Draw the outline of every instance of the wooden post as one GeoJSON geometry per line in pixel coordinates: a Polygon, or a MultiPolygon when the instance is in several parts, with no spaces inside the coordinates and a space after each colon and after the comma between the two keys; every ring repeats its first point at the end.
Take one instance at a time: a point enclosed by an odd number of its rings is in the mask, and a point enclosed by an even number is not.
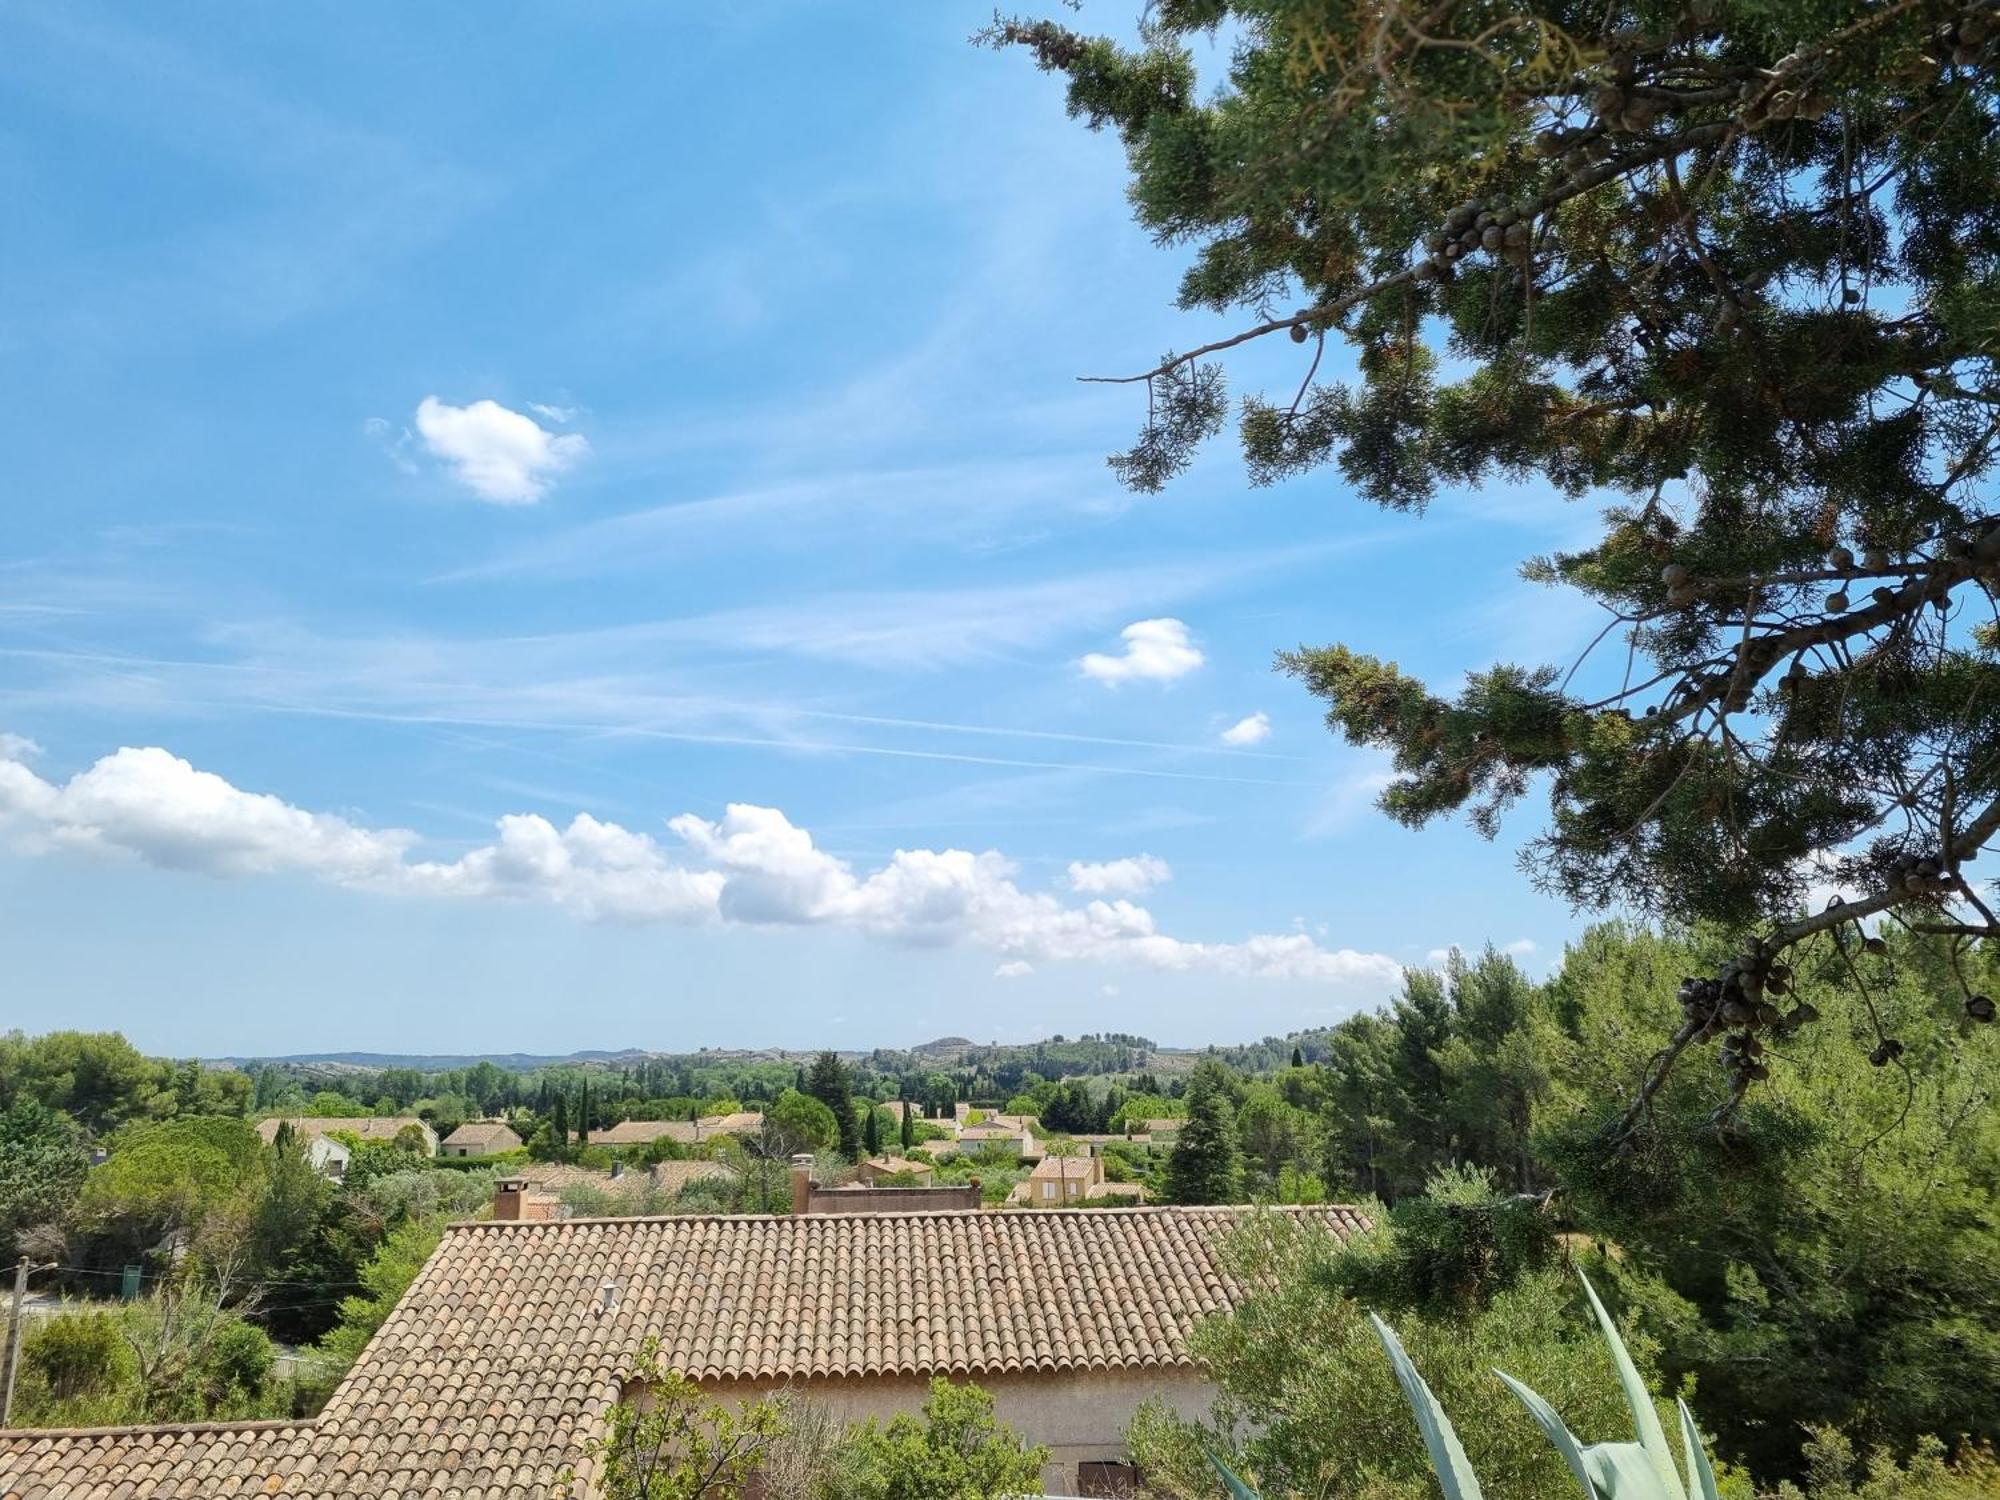
{"type": "Polygon", "coordinates": [[[16,1266],[5,1365],[4,1386],[0,1388],[0,1428],[10,1426],[24,1314],[24,1306],[29,1258],[23,1255],[16,1266]]]}

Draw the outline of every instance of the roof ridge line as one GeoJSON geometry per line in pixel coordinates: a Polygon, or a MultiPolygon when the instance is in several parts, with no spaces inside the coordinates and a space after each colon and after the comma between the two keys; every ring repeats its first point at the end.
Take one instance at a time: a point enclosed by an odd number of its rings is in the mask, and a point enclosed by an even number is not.
{"type": "Polygon", "coordinates": [[[289,1419],[256,1419],[158,1424],[125,1424],[78,1427],[0,1427],[0,1443],[17,1440],[135,1435],[165,1435],[187,1433],[293,1430],[312,1432],[322,1429],[322,1417],[316,1416],[311,1418],[289,1419]]]}
{"type": "Polygon", "coordinates": [[[1083,1212],[1095,1217],[1154,1215],[1213,1216],[1251,1212],[1300,1213],[1365,1213],[1360,1204],[1267,1204],[1211,1205],[1148,1204],[1083,1210],[1061,1206],[1000,1209],[985,1208],[881,1210],[803,1215],[786,1213],[599,1215],[550,1220],[457,1219],[446,1226],[447,1232],[458,1230],[544,1230],[577,1225],[688,1222],[741,1222],[842,1221],[886,1219],[989,1218],[999,1220],[1016,1220],[1032,1217],[1073,1217],[1083,1212]]]}

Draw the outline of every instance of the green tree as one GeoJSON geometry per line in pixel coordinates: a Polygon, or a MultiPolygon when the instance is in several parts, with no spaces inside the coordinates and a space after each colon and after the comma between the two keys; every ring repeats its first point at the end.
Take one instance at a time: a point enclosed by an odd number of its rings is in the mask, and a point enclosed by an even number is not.
{"type": "Polygon", "coordinates": [[[1799,998],[1824,1016],[1771,1055],[1771,1079],[1720,1131],[1712,1119],[1732,1087],[1720,1069],[1679,1070],[1651,1097],[1649,1129],[1620,1148],[1601,1131],[1607,1082],[1639,1065],[1664,1012],[1663,979],[1695,971],[1724,943],[1719,935],[1664,936],[1609,924],[1586,933],[1551,984],[1553,1023],[1536,1040],[1553,1088],[1536,1112],[1536,1144],[1579,1224],[1618,1253],[1595,1277],[1638,1309],[1670,1379],[1692,1374],[1721,1451],[1763,1477],[1799,1476],[1805,1427],[1837,1428],[1859,1448],[1908,1453],[1924,1433],[2000,1441],[2000,1222],[1992,1212],[2000,1176],[2000,1035],[1967,1022],[1953,996],[1959,975],[1983,989],[2000,989],[2000,965],[1985,955],[1952,956],[1948,939],[1892,936],[1874,963],[1884,972],[1864,996],[1835,964],[1799,974],[1799,998]],[[1878,1026],[1907,1039],[1908,1054],[1874,1067],[1851,1038],[1874,1036],[1878,1026]]]}
{"type": "Polygon", "coordinates": [[[1205,1062],[1193,1069],[1186,1097],[1188,1117],[1180,1129],[1166,1167],[1166,1190],[1171,1202],[1185,1204],[1221,1204],[1241,1201],[1242,1167],[1231,1103],[1227,1091],[1227,1075],[1219,1063],[1205,1062]]]}
{"type": "MultiPolygon", "coordinates": [[[[1298,0],[1181,0],[1151,8],[1136,51],[1037,20],[1001,21],[988,35],[1067,77],[1070,112],[1123,138],[1139,222],[1188,257],[1180,305],[1240,316],[1238,330],[1130,375],[1147,417],[1137,445],[1113,463],[1135,488],[1157,490],[1226,422],[1228,351],[1287,337],[1302,346],[1282,395],[1244,398],[1238,424],[1251,480],[1264,483],[1333,463],[1367,500],[1416,511],[1440,488],[1536,478],[1561,495],[1609,494],[1600,529],[1580,547],[1526,564],[1529,580],[1576,590],[1605,610],[1605,657],[1581,634],[1569,663],[1495,663],[1445,695],[1347,644],[1285,654],[1280,663],[1326,703],[1330,728],[1395,760],[1382,808],[1412,827],[1461,811],[1486,835],[1531,788],[1547,788],[1551,820],[1523,855],[1535,882],[1586,909],[1621,903],[1673,922],[1715,921],[1755,939],[1719,953],[1629,1099],[1626,1129],[1641,1123],[1648,1089],[1698,1041],[1783,1035],[1775,997],[1798,950],[1881,911],[1991,939],[2000,927],[1960,870],[2000,834],[2000,661],[1986,597],[2000,577],[2000,532],[1986,488],[1997,456],[2000,180],[1991,17],[1956,0],[1686,0],[1580,8],[1560,0],[1436,8],[1298,0]],[[1232,39],[1226,78],[1199,86],[1189,42],[1223,27],[1232,39]],[[1813,885],[1830,879],[1857,893],[1836,911],[1803,911],[1813,885]]],[[[1728,1061],[1737,1099],[1760,1075],[1738,1047],[1728,1061]]]]}
{"type": "Polygon", "coordinates": [[[911,1151],[915,1143],[913,1109],[906,1092],[901,1098],[900,1121],[900,1130],[901,1146],[905,1156],[911,1151]]]}
{"type": "Polygon", "coordinates": [[[882,1149],[879,1122],[879,1110],[872,1100],[863,1100],[862,1105],[864,1119],[863,1134],[863,1148],[866,1156],[873,1158],[880,1155],[882,1149]]]}
{"type": "Polygon", "coordinates": [[[76,1127],[66,1118],[29,1097],[21,1097],[0,1116],[0,1256],[10,1261],[20,1253],[19,1242],[22,1232],[43,1225],[61,1225],[69,1217],[89,1170],[89,1159],[79,1142],[76,1127]]]}
{"type": "Polygon", "coordinates": [[[1305,1064],[1305,1059],[1303,1051],[1299,1045],[1295,1044],[1292,1050],[1291,1059],[1291,1066],[1295,1069],[1303,1068],[1305,1064]]]}
{"type": "Polygon", "coordinates": [[[852,1161],[858,1154],[860,1142],[850,1073],[837,1054],[829,1050],[818,1053],[808,1073],[805,1092],[826,1106],[836,1122],[838,1150],[852,1161]]]}
{"type": "Polygon", "coordinates": [[[78,1216],[129,1255],[150,1247],[164,1236],[188,1232],[225,1206],[245,1203],[263,1171],[264,1145],[250,1125],[238,1118],[192,1116],[130,1125],[112,1137],[110,1160],[89,1174],[77,1204],[78,1216]]]}
{"type": "Polygon", "coordinates": [[[589,1441],[587,1450],[601,1461],[606,1500],[737,1500],[757,1474],[783,1428],[782,1414],[772,1402],[752,1401],[739,1406],[716,1401],[666,1363],[656,1342],[649,1340],[626,1375],[627,1384],[645,1389],[646,1402],[615,1402],[608,1412],[604,1434],[589,1441]]]}
{"type": "Polygon", "coordinates": [[[31,1038],[17,1031],[0,1036],[0,1104],[9,1105],[24,1096],[73,1119],[87,1134],[98,1135],[126,1122],[172,1109],[172,1095],[164,1091],[164,1066],[143,1056],[121,1034],[58,1031],[31,1038]]]}
{"type": "MultiPolygon", "coordinates": [[[[1142,1408],[1127,1435],[1150,1492],[1185,1500],[1212,1500],[1218,1489],[1205,1455],[1219,1453],[1262,1495],[1319,1495],[1331,1500],[1434,1500],[1438,1492],[1423,1443],[1354,1287],[1356,1252],[1320,1227],[1275,1215],[1256,1215],[1225,1244],[1227,1263],[1243,1285],[1259,1289],[1228,1315],[1203,1322],[1191,1341],[1218,1393],[1207,1421],[1190,1422],[1159,1401],[1142,1408]]],[[[1404,1310],[1393,1318],[1404,1343],[1448,1412],[1502,1411],[1513,1400],[1493,1372],[1496,1364],[1544,1395],[1574,1429],[1585,1432],[1628,1430],[1630,1422],[1608,1354],[1579,1300],[1573,1276],[1547,1269],[1524,1274],[1440,1315],[1404,1310]]],[[[1494,1496],[1566,1496],[1576,1487],[1562,1459],[1529,1420],[1460,1421],[1459,1431],[1474,1469],[1494,1496]]],[[[1630,1341],[1643,1371],[1651,1372],[1651,1347],[1639,1336],[1630,1341]]],[[[1362,1257],[1396,1256],[1393,1246],[1381,1246],[1362,1257]]]]}
{"type": "Polygon", "coordinates": [[[974,1384],[957,1385],[941,1377],[932,1380],[921,1420],[904,1412],[882,1426],[872,1419],[849,1432],[843,1447],[838,1493],[849,1500],[996,1500],[1040,1491],[1047,1450],[1027,1445],[994,1418],[992,1396],[974,1384]]]}
{"type": "Polygon", "coordinates": [[[837,1144],[839,1137],[838,1122],[832,1111],[819,1099],[792,1089],[786,1089],[765,1113],[766,1125],[782,1134],[781,1146],[786,1154],[830,1149],[837,1144]]]}

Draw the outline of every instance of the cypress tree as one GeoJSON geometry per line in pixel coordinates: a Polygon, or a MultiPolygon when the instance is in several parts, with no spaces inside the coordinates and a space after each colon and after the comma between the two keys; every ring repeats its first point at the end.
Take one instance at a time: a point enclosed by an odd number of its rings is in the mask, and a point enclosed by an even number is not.
{"type": "Polygon", "coordinates": [[[913,1148],[914,1138],[913,1111],[906,1090],[902,1100],[901,1121],[901,1143],[903,1151],[906,1155],[913,1148]]]}
{"type": "Polygon", "coordinates": [[[1296,1068],[1302,1068],[1305,1064],[1305,1059],[1301,1047],[1295,1044],[1292,1050],[1291,1059],[1291,1067],[1296,1068]]]}
{"type": "Polygon", "coordinates": [[[806,1076],[804,1092],[827,1106],[834,1116],[839,1133],[838,1150],[851,1160],[856,1158],[861,1144],[849,1073],[837,1054],[829,1050],[818,1054],[806,1076]]]}
{"type": "Polygon", "coordinates": [[[553,1093],[551,1109],[549,1117],[555,1150],[554,1159],[561,1160],[566,1159],[569,1148],[569,1129],[566,1097],[562,1091],[558,1090],[553,1093]]]}
{"type": "Polygon", "coordinates": [[[578,1114],[577,1139],[577,1146],[580,1151],[588,1145],[591,1106],[589,1081],[586,1077],[581,1084],[578,1114]]]}
{"type": "Polygon", "coordinates": [[[1225,1090],[1225,1076],[1219,1064],[1203,1063],[1196,1068],[1187,1088],[1188,1117],[1181,1128],[1167,1165],[1166,1184],[1169,1201],[1181,1204],[1221,1204],[1239,1201],[1242,1190],[1242,1169],[1231,1104],[1225,1090]]]}
{"type": "Polygon", "coordinates": [[[882,1152],[877,1105],[871,1100],[863,1100],[862,1105],[865,1112],[865,1121],[863,1135],[866,1154],[871,1158],[877,1156],[882,1152]]]}

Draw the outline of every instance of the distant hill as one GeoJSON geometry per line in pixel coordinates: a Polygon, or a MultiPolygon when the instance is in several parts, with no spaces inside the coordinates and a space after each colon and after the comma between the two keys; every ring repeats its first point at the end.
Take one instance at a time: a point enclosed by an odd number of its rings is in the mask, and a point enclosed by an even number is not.
{"type": "MultiPolygon", "coordinates": [[[[1311,1058],[1322,1054],[1327,1033],[1321,1029],[1236,1046],[1195,1048],[1164,1048],[1144,1037],[1122,1034],[1058,1037],[1020,1044],[979,1043],[961,1036],[942,1037],[913,1047],[841,1051],[844,1060],[869,1063],[884,1070],[938,1068],[976,1064],[993,1067],[1012,1061],[1028,1062],[1049,1077],[1082,1072],[1149,1071],[1166,1074],[1184,1072],[1205,1057],[1216,1057],[1250,1069],[1282,1066],[1297,1042],[1311,1058]]],[[[319,1052],[206,1059],[213,1065],[239,1068],[268,1063],[331,1075],[406,1067],[428,1073],[466,1069],[483,1062],[517,1073],[558,1066],[618,1068],[649,1060],[690,1063],[808,1062],[818,1049],[748,1048],[708,1048],[679,1052],[628,1047],[620,1049],[588,1049],[560,1055],[518,1053],[418,1054],[360,1051],[319,1052]]]]}

